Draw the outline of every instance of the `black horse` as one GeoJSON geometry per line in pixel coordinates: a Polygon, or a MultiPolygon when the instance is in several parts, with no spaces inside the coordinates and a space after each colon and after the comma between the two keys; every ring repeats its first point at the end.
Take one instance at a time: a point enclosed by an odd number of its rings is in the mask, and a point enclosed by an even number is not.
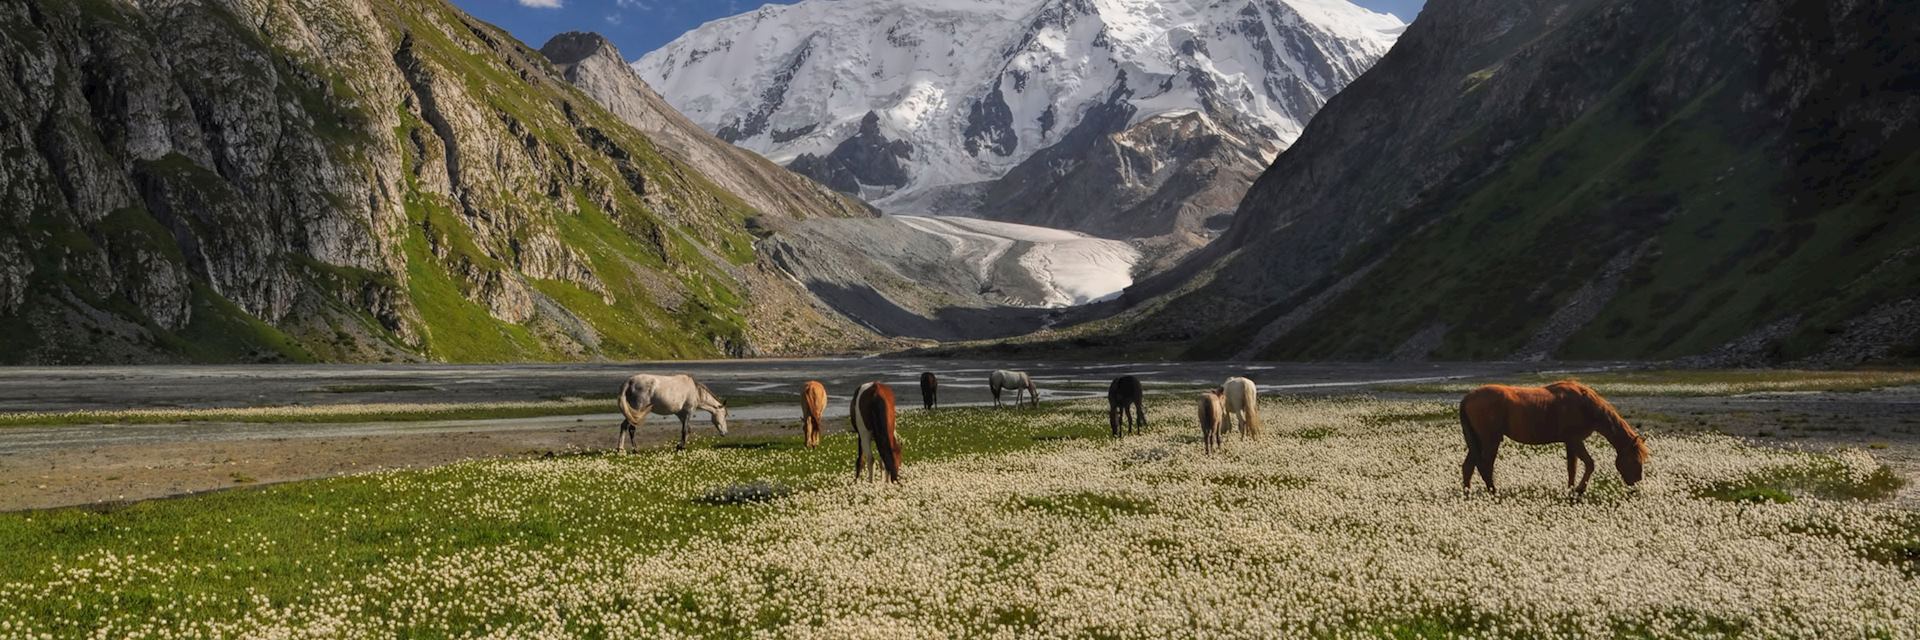
{"type": "Polygon", "coordinates": [[[938,383],[935,374],[925,371],[920,378],[920,388],[923,399],[924,409],[930,411],[936,408],[938,403],[938,383]]]}
{"type": "Polygon", "coordinates": [[[1135,376],[1124,376],[1113,381],[1110,385],[1108,393],[1110,425],[1114,437],[1122,436],[1122,418],[1125,418],[1126,434],[1137,434],[1140,428],[1147,426],[1146,417],[1144,413],[1143,392],[1140,381],[1135,376]]]}

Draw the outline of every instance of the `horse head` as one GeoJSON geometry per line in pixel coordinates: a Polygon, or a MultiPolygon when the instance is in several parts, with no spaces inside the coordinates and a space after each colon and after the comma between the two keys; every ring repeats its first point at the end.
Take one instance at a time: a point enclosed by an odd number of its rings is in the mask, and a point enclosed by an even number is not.
{"type": "Polygon", "coordinates": [[[1631,442],[1627,447],[1616,447],[1616,458],[1615,465],[1625,484],[1632,486],[1637,484],[1643,478],[1644,466],[1650,454],[1643,437],[1629,428],[1627,434],[1631,442]]]}
{"type": "Polygon", "coordinates": [[[699,408],[709,413],[714,425],[720,434],[724,436],[728,434],[727,414],[728,410],[723,400],[719,398],[708,388],[702,384],[699,388],[699,408]]]}

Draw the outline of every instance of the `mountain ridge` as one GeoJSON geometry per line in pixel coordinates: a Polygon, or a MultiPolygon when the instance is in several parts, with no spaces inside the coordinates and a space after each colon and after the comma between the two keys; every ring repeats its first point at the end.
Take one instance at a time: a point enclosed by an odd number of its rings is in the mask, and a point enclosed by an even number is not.
{"type": "Polygon", "coordinates": [[[704,25],[633,63],[647,81],[702,127],[846,192],[863,196],[884,210],[902,213],[962,213],[1125,238],[1189,234],[1188,247],[1204,243],[1206,221],[1230,210],[1252,178],[1300,129],[1322,103],[1385,52],[1403,24],[1337,0],[1272,0],[1173,6],[1130,0],[1035,0],[881,3],[860,1],[771,6],[704,25]]]}
{"type": "Polygon", "coordinates": [[[1156,341],[1186,357],[1278,359],[1676,359],[1699,364],[1849,364],[1920,356],[1920,256],[1914,185],[1920,160],[1919,54],[1891,25],[1913,23],[1913,5],[1772,0],[1740,5],[1629,0],[1433,1],[1380,64],[1341,94],[1253,187],[1223,239],[1182,266],[1129,289],[1130,311],[1078,339],[1156,341]]]}

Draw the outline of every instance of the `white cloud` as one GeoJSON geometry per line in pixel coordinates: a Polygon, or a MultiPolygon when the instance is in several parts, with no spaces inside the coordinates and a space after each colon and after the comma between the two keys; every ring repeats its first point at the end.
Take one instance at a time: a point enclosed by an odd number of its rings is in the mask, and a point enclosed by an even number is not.
{"type": "Polygon", "coordinates": [[[518,0],[519,4],[526,7],[553,9],[561,8],[563,0],[518,0]]]}

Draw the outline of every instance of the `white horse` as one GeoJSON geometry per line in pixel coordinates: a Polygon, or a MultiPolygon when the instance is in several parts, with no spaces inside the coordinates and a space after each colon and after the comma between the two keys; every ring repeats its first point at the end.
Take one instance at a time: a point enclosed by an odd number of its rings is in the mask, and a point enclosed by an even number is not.
{"type": "Polygon", "coordinates": [[[1014,389],[1016,394],[1012,404],[1016,407],[1020,406],[1022,392],[1030,394],[1030,405],[1037,408],[1038,392],[1032,379],[1025,371],[997,370],[990,375],[990,389],[997,408],[1001,406],[1001,395],[1003,389],[1014,389]]]}
{"type": "Polygon", "coordinates": [[[1239,431],[1242,437],[1255,438],[1259,436],[1261,425],[1258,413],[1257,387],[1252,380],[1242,377],[1231,377],[1221,387],[1225,397],[1226,413],[1226,428],[1231,429],[1236,418],[1240,420],[1239,431]]]}
{"type": "Polygon", "coordinates": [[[646,420],[648,413],[678,416],[681,428],[677,450],[685,450],[689,434],[689,420],[695,410],[707,411],[719,433],[724,437],[728,432],[726,405],[711,390],[688,375],[661,376],[640,374],[629,379],[620,391],[619,406],[624,416],[619,443],[619,452],[625,453],[630,442],[635,444],[636,428],[646,420]]]}

